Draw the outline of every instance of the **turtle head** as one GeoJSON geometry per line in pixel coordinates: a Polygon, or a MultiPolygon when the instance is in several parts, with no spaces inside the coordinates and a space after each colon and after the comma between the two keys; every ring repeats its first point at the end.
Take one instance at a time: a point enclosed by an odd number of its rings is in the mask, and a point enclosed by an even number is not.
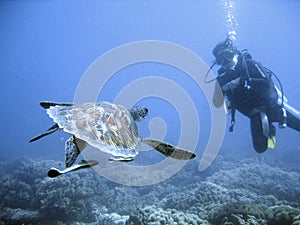
{"type": "Polygon", "coordinates": [[[145,107],[133,106],[135,107],[131,108],[130,113],[132,117],[136,122],[144,120],[148,114],[148,109],[145,107]]]}

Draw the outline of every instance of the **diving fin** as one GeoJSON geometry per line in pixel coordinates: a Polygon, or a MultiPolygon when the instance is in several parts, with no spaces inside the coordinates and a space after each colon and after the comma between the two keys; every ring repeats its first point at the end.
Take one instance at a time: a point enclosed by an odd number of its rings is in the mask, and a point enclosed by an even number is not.
{"type": "Polygon", "coordinates": [[[58,124],[56,124],[51,127],[45,132],[35,137],[30,140],[29,139],[29,143],[33,142],[40,139],[41,138],[48,135],[53,133],[58,130],[62,128],[59,128],[58,124]]]}
{"type": "Polygon", "coordinates": [[[48,172],[48,177],[53,178],[69,172],[77,170],[91,167],[95,166],[99,164],[99,162],[94,160],[83,160],[77,163],[77,164],[70,167],[66,169],[62,170],[56,169],[58,168],[52,167],[48,172]]]}
{"type": "Polygon", "coordinates": [[[270,134],[270,129],[268,117],[266,113],[261,111],[260,114],[261,118],[261,122],[263,131],[263,135],[268,138],[270,134]]]}
{"type": "Polygon", "coordinates": [[[149,139],[142,139],[142,142],[148,145],[154,149],[165,155],[167,157],[168,157],[181,160],[189,160],[195,157],[197,156],[193,153],[186,150],[181,149],[171,145],[167,143],[162,142],[157,140],[149,139]]]}

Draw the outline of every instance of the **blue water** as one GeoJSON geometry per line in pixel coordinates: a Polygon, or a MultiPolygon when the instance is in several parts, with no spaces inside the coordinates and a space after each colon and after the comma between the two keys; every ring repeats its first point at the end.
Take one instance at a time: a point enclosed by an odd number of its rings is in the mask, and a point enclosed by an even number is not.
{"type": "MultiPolygon", "coordinates": [[[[1,59],[0,63],[2,107],[1,122],[2,126],[1,133],[2,140],[1,157],[8,158],[21,156],[42,157],[51,153],[57,154],[61,152],[61,137],[66,138],[62,132],[37,143],[29,145],[27,140],[38,133],[45,130],[51,123],[44,111],[36,104],[43,100],[65,102],[72,102],[79,81],[88,67],[94,60],[108,51],[120,45],[141,40],[162,40],[176,43],[190,49],[210,65],[213,59],[211,51],[215,44],[226,37],[226,29],[225,12],[222,1],[184,2],[178,1],[174,2],[168,1],[160,3],[156,1],[147,2],[131,1],[72,2],[46,1],[1,1],[1,59]]],[[[291,104],[300,107],[298,80],[298,54],[300,45],[299,40],[300,33],[298,24],[300,17],[298,13],[300,5],[297,1],[236,1],[237,38],[239,47],[248,49],[255,58],[271,69],[279,76],[291,104]]],[[[116,78],[106,89],[106,96],[98,100],[113,100],[117,92],[127,83],[135,79],[150,75],[168,77],[181,85],[192,97],[199,113],[204,112],[208,104],[201,97],[201,90],[197,90],[184,74],[174,72],[174,68],[146,67],[149,65],[141,65],[136,70],[132,69],[116,78]]],[[[238,115],[234,134],[227,135],[223,144],[235,147],[237,142],[246,146],[250,144],[248,122],[238,115]]],[[[298,133],[285,128],[278,133],[278,146],[299,145],[298,133]]],[[[207,128],[202,115],[201,138],[207,139],[207,128]]],[[[154,115],[160,114],[167,121],[169,110],[160,109],[154,115]]],[[[174,129],[169,128],[167,132],[179,136],[174,129]]]]}
{"type": "MultiPolygon", "coordinates": [[[[61,131],[29,145],[29,139],[49,128],[52,124],[45,111],[37,105],[39,101],[73,102],[78,85],[85,72],[96,59],[111,50],[121,45],[144,40],[156,40],[174,43],[190,50],[210,66],[213,60],[211,52],[215,44],[225,39],[228,27],[225,16],[227,12],[221,0],[209,1],[4,1],[0,1],[0,72],[1,84],[0,93],[2,97],[1,106],[1,132],[0,159],[6,162],[16,159],[27,157],[31,159],[64,161],[64,142],[70,136],[61,131]]],[[[280,79],[290,104],[300,109],[299,53],[300,49],[300,2],[296,0],[276,1],[255,1],[236,0],[234,13],[236,22],[235,26],[238,48],[247,48],[254,58],[272,70],[280,79]]],[[[112,74],[97,98],[99,100],[114,101],[119,92],[131,82],[149,76],[163,77],[175,82],[189,95],[196,109],[199,122],[189,121],[191,127],[195,123],[200,126],[200,132],[197,136],[192,128],[185,130],[193,140],[197,139],[193,149],[198,156],[194,161],[198,164],[209,138],[211,125],[210,121],[211,117],[207,101],[202,91],[186,73],[169,65],[151,62],[146,62],[128,66],[112,74]]],[[[248,119],[238,113],[234,133],[226,132],[222,145],[221,152],[231,153],[245,157],[257,157],[268,159],[284,157],[288,159],[296,157],[285,154],[285,149],[296,149],[300,144],[299,133],[288,128],[277,131],[277,148],[260,155],[253,151],[248,119]]],[[[150,121],[160,116],[164,122],[159,123],[166,131],[162,137],[166,141],[175,145],[179,142],[182,118],[187,119],[190,115],[180,115],[172,103],[158,97],[149,96],[135,101],[137,105],[146,105],[149,109],[149,117],[138,125],[142,136],[160,137],[160,134],[151,133],[150,121]]],[[[138,164],[148,164],[147,157],[141,157],[138,164]]],[[[178,98],[175,105],[186,105],[185,101],[178,98]]],[[[143,92],[143,86],[136,89],[136,93],[143,92]]],[[[189,143],[182,143],[183,147],[190,148],[189,143]]],[[[151,90],[155,90],[156,86],[152,84],[151,90]]],[[[158,133],[161,129],[155,129],[158,133]]],[[[124,105],[129,103],[124,101],[124,105]]]]}

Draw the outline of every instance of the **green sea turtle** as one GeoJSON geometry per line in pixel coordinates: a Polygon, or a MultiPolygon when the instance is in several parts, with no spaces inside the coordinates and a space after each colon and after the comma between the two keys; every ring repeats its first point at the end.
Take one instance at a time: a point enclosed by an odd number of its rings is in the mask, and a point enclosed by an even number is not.
{"type": "MultiPolygon", "coordinates": [[[[158,140],[140,138],[136,122],[143,120],[148,114],[148,109],[144,107],[134,107],[129,111],[123,106],[103,101],[98,103],[91,103],[79,104],[63,103],[41,102],[40,105],[47,110],[48,115],[52,118],[55,124],[44,133],[33,138],[29,142],[35,141],[58,130],[62,130],[73,135],[66,141],[65,148],[65,167],[70,167],[75,161],[80,152],[88,145],[115,156],[109,160],[114,161],[132,161],[139,152],[138,144],[142,142],[165,155],[165,156],[181,160],[188,160],[197,156],[193,153],[176,147],[158,140]]],[[[88,160],[76,167],[76,169],[89,167],[88,160]]],[[[93,162],[92,166],[97,164],[93,162]]]]}

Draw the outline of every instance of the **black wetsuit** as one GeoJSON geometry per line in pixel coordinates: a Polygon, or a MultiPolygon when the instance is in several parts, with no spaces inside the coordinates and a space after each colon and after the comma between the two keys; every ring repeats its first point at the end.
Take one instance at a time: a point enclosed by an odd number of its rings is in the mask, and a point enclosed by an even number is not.
{"type": "MultiPolygon", "coordinates": [[[[280,98],[271,77],[272,75],[270,71],[264,68],[261,64],[254,60],[252,58],[249,53],[243,53],[238,55],[238,61],[234,69],[228,69],[226,70],[222,68],[218,70],[218,76],[217,80],[224,94],[228,99],[230,101],[232,110],[236,109],[243,114],[251,119],[251,130],[254,148],[258,152],[264,152],[268,147],[268,137],[263,133],[262,126],[262,113],[267,116],[268,125],[269,127],[268,132],[268,136],[275,136],[275,128],[272,124],[273,122],[277,122],[281,123],[283,119],[283,115],[282,104],[278,101],[280,98]]],[[[300,131],[300,119],[299,112],[286,104],[285,105],[287,116],[287,126],[300,131]]]]}

